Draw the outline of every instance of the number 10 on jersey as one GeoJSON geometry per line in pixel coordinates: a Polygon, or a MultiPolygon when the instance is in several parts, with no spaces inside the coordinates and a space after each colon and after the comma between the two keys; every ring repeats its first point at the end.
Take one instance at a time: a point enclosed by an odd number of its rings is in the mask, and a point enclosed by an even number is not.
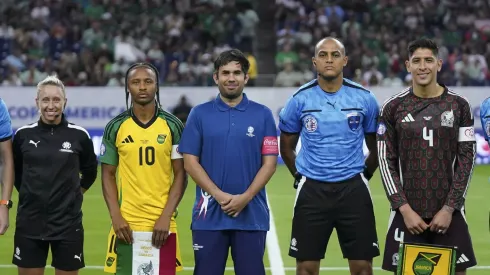
{"type": "Polygon", "coordinates": [[[155,161],[155,149],[153,146],[149,146],[145,147],[141,146],[143,147],[139,147],[139,165],[142,166],[145,164],[149,166],[153,165],[155,161]]]}
{"type": "Polygon", "coordinates": [[[423,130],[423,139],[428,141],[429,142],[429,146],[432,147],[433,147],[433,130],[431,129],[426,128],[428,127],[424,127],[423,130]]]}

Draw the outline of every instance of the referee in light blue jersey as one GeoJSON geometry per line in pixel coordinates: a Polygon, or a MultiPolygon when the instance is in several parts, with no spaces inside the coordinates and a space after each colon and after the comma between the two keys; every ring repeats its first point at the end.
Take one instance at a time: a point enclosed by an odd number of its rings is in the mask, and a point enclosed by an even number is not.
{"type": "Polygon", "coordinates": [[[351,274],[372,274],[372,258],[380,255],[379,251],[373,206],[367,182],[378,167],[376,140],[377,119],[379,108],[374,95],[359,84],[343,78],[343,67],[347,65],[347,58],[343,44],[335,38],[325,38],[315,46],[315,55],[312,60],[318,74],[317,78],[302,86],[288,101],[280,114],[280,153],[291,174],[295,177],[296,196],[289,255],[297,259],[297,274],[319,274],[320,260],[324,258],[329,239],[334,228],[336,229],[344,258],[348,258],[351,274]],[[364,160],[363,147],[364,139],[370,152],[368,158],[364,160]],[[303,146],[296,157],[295,150],[299,137],[303,146]]]}
{"type": "Polygon", "coordinates": [[[490,97],[489,97],[482,102],[480,109],[480,116],[481,120],[482,128],[484,132],[484,137],[490,147],[490,97]]]}
{"type": "Polygon", "coordinates": [[[11,198],[14,182],[14,164],[12,148],[12,138],[13,134],[10,115],[9,114],[8,109],[4,101],[0,97],[0,157],[4,166],[2,168],[0,164],[0,174],[3,169],[3,176],[0,183],[1,189],[0,196],[0,235],[4,235],[9,227],[9,209],[11,209],[13,205],[11,198]]]}

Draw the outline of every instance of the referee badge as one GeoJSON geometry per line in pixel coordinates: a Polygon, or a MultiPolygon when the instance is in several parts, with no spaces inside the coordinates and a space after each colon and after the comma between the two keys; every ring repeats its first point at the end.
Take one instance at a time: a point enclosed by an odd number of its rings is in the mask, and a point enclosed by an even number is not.
{"type": "Polygon", "coordinates": [[[347,120],[349,128],[353,131],[355,131],[359,129],[361,118],[359,113],[355,112],[347,114],[347,120]]]}
{"type": "Polygon", "coordinates": [[[318,126],[318,125],[317,121],[315,117],[311,115],[309,115],[304,118],[304,124],[307,131],[308,132],[314,132],[317,130],[318,126]]]}
{"type": "Polygon", "coordinates": [[[489,136],[490,138],[490,120],[489,120],[487,121],[486,122],[485,129],[487,136],[489,136]]]}

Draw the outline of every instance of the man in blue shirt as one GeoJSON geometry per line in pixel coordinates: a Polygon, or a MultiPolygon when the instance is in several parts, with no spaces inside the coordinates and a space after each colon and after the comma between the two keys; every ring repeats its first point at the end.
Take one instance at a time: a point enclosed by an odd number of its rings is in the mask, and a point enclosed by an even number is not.
{"type": "Polygon", "coordinates": [[[13,131],[11,125],[11,120],[5,102],[0,98],[0,154],[2,158],[3,168],[3,176],[1,184],[0,211],[0,235],[4,235],[9,226],[9,210],[12,206],[11,196],[12,194],[14,179],[14,169],[12,147],[12,139],[13,131]]]}
{"type": "Polygon", "coordinates": [[[185,169],[196,183],[196,198],[191,225],[195,258],[194,275],[217,275],[224,274],[228,253],[230,246],[236,275],[265,275],[263,260],[265,249],[266,234],[269,229],[269,212],[265,190],[265,186],[275,172],[278,152],[278,144],[276,127],[271,110],[265,106],[249,100],[243,92],[244,86],[247,82],[249,65],[247,58],[238,49],[222,52],[215,62],[215,71],[213,76],[220,93],[215,100],[195,106],[189,115],[179,146],[179,152],[183,154],[185,169]]]}
{"type": "Polygon", "coordinates": [[[372,259],[380,254],[378,244],[373,207],[367,182],[378,167],[376,143],[377,118],[379,110],[377,102],[373,94],[358,84],[343,78],[343,68],[348,63],[343,44],[335,38],[325,38],[315,46],[315,55],[312,60],[318,74],[317,78],[302,86],[288,101],[280,113],[280,151],[286,165],[295,178],[296,195],[289,255],[297,259],[297,274],[319,274],[320,260],[324,258],[329,239],[334,228],[336,228],[344,258],[348,258],[351,274],[372,274],[372,259]],[[363,143],[365,139],[370,153],[365,161],[363,152],[363,143]],[[295,149],[300,136],[302,145],[297,157],[295,149]]]}
{"type": "Polygon", "coordinates": [[[482,102],[480,109],[480,117],[485,139],[488,143],[490,147],[490,97],[489,97],[482,102]]]}

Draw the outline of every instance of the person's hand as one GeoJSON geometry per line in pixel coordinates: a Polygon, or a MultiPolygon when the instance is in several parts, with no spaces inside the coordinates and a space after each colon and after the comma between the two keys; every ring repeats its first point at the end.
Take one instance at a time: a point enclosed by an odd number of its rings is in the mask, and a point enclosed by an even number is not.
{"type": "Polygon", "coordinates": [[[9,226],[9,209],[4,205],[0,205],[0,235],[4,235],[6,232],[9,226]]]}
{"type": "Polygon", "coordinates": [[[232,199],[233,195],[230,194],[225,192],[219,191],[214,197],[215,200],[222,206],[224,206],[228,204],[232,199]]]}
{"type": "Polygon", "coordinates": [[[239,214],[245,207],[250,201],[251,199],[248,195],[244,194],[239,194],[241,195],[233,195],[231,201],[226,205],[222,206],[222,210],[227,214],[236,218],[239,214]]]}
{"type": "Polygon", "coordinates": [[[157,220],[154,226],[152,237],[152,245],[156,248],[161,248],[164,244],[169,235],[169,233],[171,217],[167,217],[162,215],[157,220]]]}
{"type": "Polygon", "coordinates": [[[301,180],[303,176],[299,173],[297,171],[294,175],[294,179],[293,186],[294,189],[297,189],[299,185],[299,183],[301,180]]]}
{"type": "Polygon", "coordinates": [[[422,233],[429,227],[419,215],[407,204],[406,204],[401,207],[400,206],[400,211],[402,214],[404,221],[405,224],[409,232],[413,235],[417,235],[422,233]]]}
{"type": "Polygon", "coordinates": [[[132,231],[129,225],[125,219],[123,218],[121,214],[117,214],[119,215],[115,215],[112,219],[112,224],[115,232],[119,240],[121,240],[127,243],[128,244],[132,244],[133,242],[133,238],[132,231]]]}
{"type": "Polygon", "coordinates": [[[436,232],[440,234],[445,234],[451,223],[452,219],[453,210],[445,207],[443,207],[433,218],[430,224],[430,229],[432,232],[436,232]]]}

